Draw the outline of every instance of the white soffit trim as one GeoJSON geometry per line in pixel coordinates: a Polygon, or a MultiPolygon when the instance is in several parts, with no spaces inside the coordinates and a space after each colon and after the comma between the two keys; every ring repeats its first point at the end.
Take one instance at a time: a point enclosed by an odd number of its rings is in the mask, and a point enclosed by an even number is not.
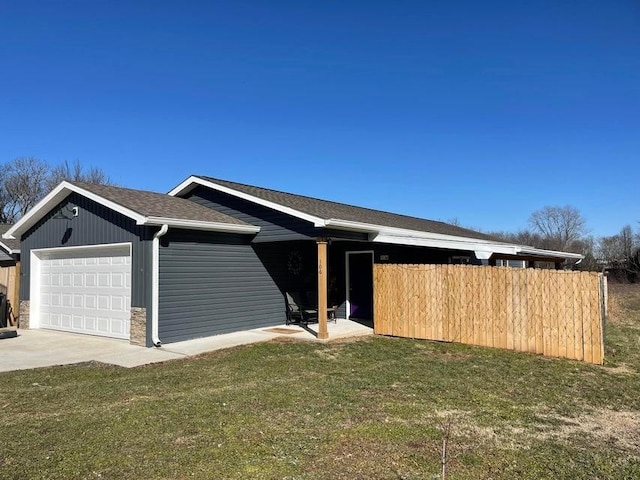
{"type": "Polygon", "coordinates": [[[412,245],[475,251],[477,259],[488,259],[493,253],[512,255],[533,255],[554,258],[577,259],[585,258],[580,254],[548,250],[525,246],[505,243],[497,241],[486,240],[426,232],[347,221],[335,219],[330,219],[325,222],[328,227],[342,228],[354,231],[370,231],[370,240],[374,242],[412,245]]]}
{"type": "Polygon", "coordinates": [[[160,217],[146,217],[144,224],[147,225],[156,225],[160,226],[166,224],[174,228],[184,228],[200,230],[206,230],[224,232],[254,234],[260,232],[260,227],[249,225],[242,225],[213,222],[188,220],[160,217]]]}
{"type": "Polygon", "coordinates": [[[519,254],[526,255],[537,255],[549,257],[571,259],[583,259],[585,256],[581,254],[565,252],[548,250],[525,246],[518,246],[518,250],[519,254]]]}
{"type": "Polygon", "coordinates": [[[63,181],[39,202],[28,212],[11,228],[1,237],[11,239],[18,238],[23,233],[38,222],[42,218],[56,205],[66,198],[70,193],[75,192],[135,220],[139,224],[144,221],[144,217],[138,213],[124,207],[68,182],[63,181]]]}
{"type": "Polygon", "coordinates": [[[582,259],[583,255],[565,252],[552,251],[530,247],[514,245],[491,243],[487,242],[483,243],[436,239],[433,239],[379,234],[371,241],[383,243],[399,244],[437,248],[473,251],[478,259],[488,259],[494,254],[513,255],[511,256],[524,255],[529,255],[542,257],[572,259],[582,259]]]}
{"type": "Polygon", "coordinates": [[[326,220],[276,203],[253,196],[196,176],[191,176],[167,193],[172,196],[179,196],[192,190],[198,184],[272,209],[313,223],[315,227],[324,227],[357,232],[369,233],[369,239],[373,242],[411,245],[474,251],[480,258],[495,253],[511,255],[536,255],[557,258],[583,258],[582,255],[570,253],[552,251],[488,240],[426,232],[387,226],[331,218],[326,220]]]}
{"type": "Polygon", "coordinates": [[[313,223],[315,227],[324,227],[326,222],[322,218],[302,212],[298,210],[282,205],[278,203],[262,199],[216,183],[212,181],[205,180],[196,176],[191,176],[169,192],[168,195],[177,196],[188,192],[193,189],[196,185],[201,185],[257,204],[313,223]]]}
{"type": "Polygon", "coordinates": [[[459,250],[464,250],[478,252],[488,252],[489,254],[498,253],[509,255],[517,255],[516,246],[512,245],[497,245],[486,243],[477,243],[461,241],[436,239],[423,238],[404,236],[398,236],[379,234],[372,240],[377,243],[386,243],[437,248],[459,250]]]}
{"type": "Polygon", "coordinates": [[[33,226],[50,211],[56,205],[66,198],[70,193],[75,192],[95,202],[134,220],[137,225],[161,225],[167,223],[174,227],[179,227],[193,229],[231,232],[238,233],[256,233],[261,229],[251,225],[239,225],[201,221],[177,219],[170,219],[159,217],[147,217],[139,213],[127,208],[89,191],[65,181],[63,181],[25,215],[1,237],[8,239],[20,238],[20,235],[33,226]]]}
{"type": "Polygon", "coordinates": [[[380,242],[379,237],[391,237],[446,241],[449,242],[462,242],[466,244],[474,244],[478,246],[495,245],[497,248],[514,247],[515,245],[502,242],[450,235],[419,231],[394,227],[389,227],[378,225],[334,219],[330,219],[325,222],[328,227],[332,227],[355,231],[368,232],[372,233],[371,240],[380,242]]]}
{"type": "Polygon", "coordinates": [[[0,243],[0,247],[5,250],[10,254],[18,254],[20,253],[20,249],[12,249],[8,247],[5,243],[1,242],[0,243]]]}

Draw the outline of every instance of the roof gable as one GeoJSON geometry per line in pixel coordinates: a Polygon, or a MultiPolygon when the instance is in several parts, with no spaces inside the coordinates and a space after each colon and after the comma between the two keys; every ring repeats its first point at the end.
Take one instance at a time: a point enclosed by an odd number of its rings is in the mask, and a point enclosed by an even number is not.
{"type": "Polygon", "coordinates": [[[247,226],[248,224],[235,218],[194,203],[188,200],[156,192],[131,189],[120,187],[73,182],[74,185],[133,211],[147,218],[157,218],[178,219],[190,221],[220,223],[247,226]]]}
{"type": "Polygon", "coordinates": [[[251,201],[260,201],[265,205],[304,219],[313,222],[319,226],[327,226],[338,221],[349,222],[378,227],[383,227],[452,236],[494,241],[499,241],[490,235],[438,221],[431,220],[361,207],[295,194],[248,185],[205,176],[193,176],[168,193],[171,195],[180,195],[185,193],[193,186],[192,182],[199,178],[205,186],[216,186],[223,191],[240,196],[251,201]]]}
{"type": "Polygon", "coordinates": [[[120,187],[64,181],[59,185],[2,235],[6,239],[17,238],[34,225],[65,198],[73,192],[81,195],[134,220],[136,224],[153,226],[166,224],[170,227],[244,233],[257,233],[260,229],[237,219],[181,198],[155,192],[136,190],[120,187]]]}
{"type": "Polygon", "coordinates": [[[563,252],[554,252],[503,242],[487,234],[437,221],[386,212],[254,186],[203,176],[191,176],[168,193],[173,196],[185,195],[199,184],[279,211],[312,222],[314,226],[356,231],[368,233],[371,241],[378,242],[472,251],[481,259],[488,259],[495,253],[507,255],[523,255],[525,251],[530,255],[536,255],[544,257],[581,259],[582,255],[563,252]]]}
{"type": "Polygon", "coordinates": [[[199,177],[209,181],[229,187],[259,198],[281,204],[327,221],[334,219],[380,226],[471,238],[498,241],[493,236],[442,222],[356,206],[300,195],[262,188],[208,177],[199,177]]]}

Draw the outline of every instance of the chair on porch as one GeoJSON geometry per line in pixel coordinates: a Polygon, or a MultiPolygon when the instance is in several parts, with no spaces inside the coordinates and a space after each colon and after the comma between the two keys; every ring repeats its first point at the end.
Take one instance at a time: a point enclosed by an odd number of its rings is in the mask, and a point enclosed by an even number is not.
{"type": "Polygon", "coordinates": [[[317,321],[318,315],[317,308],[309,307],[305,305],[299,292],[289,292],[285,292],[286,306],[286,324],[288,325],[292,323],[301,323],[306,324],[317,321]]]}

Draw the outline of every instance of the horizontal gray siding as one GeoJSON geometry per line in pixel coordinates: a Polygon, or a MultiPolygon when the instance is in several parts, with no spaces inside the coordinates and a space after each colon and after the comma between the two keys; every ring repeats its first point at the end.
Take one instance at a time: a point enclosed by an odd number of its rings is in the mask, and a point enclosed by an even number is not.
{"type": "Polygon", "coordinates": [[[326,237],[357,240],[367,240],[367,234],[319,228],[315,228],[312,223],[300,219],[254,203],[233,196],[228,194],[200,186],[189,192],[185,198],[220,212],[241,220],[252,225],[259,226],[262,230],[253,238],[253,243],[304,240],[315,239],[319,237],[326,237]]]}
{"type": "Polygon", "coordinates": [[[22,274],[21,278],[20,295],[23,300],[30,300],[30,251],[34,249],[131,242],[132,246],[132,307],[146,307],[147,295],[145,281],[145,271],[150,263],[150,249],[145,246],[150,243],[152,233],[148,228],[136,225],[134,221],[74,192],[22,236],[21,246],[22,274]],[[68,212],[74,206],[79,207],[79,215],[69,220],[51,218],[62,209],[68,212]]]}
{"type": "Polygon", "coordinates": [[[281,324],[285,321],[284,299],[277,285],[249,243],[251,237],[236,235],[218,234],[210,232],[200,233],[172,230],[162,239],[160,253],[159,318],[159,335],[162,342],[167,343],[237,331],[281,324]]]}

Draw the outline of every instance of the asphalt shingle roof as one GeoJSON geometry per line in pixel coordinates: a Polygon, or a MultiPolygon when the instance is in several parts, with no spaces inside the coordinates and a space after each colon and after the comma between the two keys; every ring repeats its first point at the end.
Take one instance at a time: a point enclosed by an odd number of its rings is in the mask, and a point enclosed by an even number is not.
{"type": "Polygon", "coordinates": [[[220,223],[235,225],[248,225],[247,223],[232,217],[203,206],[189,200],[160,193],[106,185],[89,184],[82,182],[70,182],[72,184],[144,216],[153,217],[160,217],[184,220],[220,223]]]}
{"type": "Polygon", "coordinates": [[[244,193],[252,196],[297,210],[301,212],[327,220],[332,219],[366,223],[383,226],[447,235],[494,241],[499,241],[495,237],[479,232],[438,221],[430,220],[366,208],[279,191],[203,176],[197,177],[244,193]]]}

